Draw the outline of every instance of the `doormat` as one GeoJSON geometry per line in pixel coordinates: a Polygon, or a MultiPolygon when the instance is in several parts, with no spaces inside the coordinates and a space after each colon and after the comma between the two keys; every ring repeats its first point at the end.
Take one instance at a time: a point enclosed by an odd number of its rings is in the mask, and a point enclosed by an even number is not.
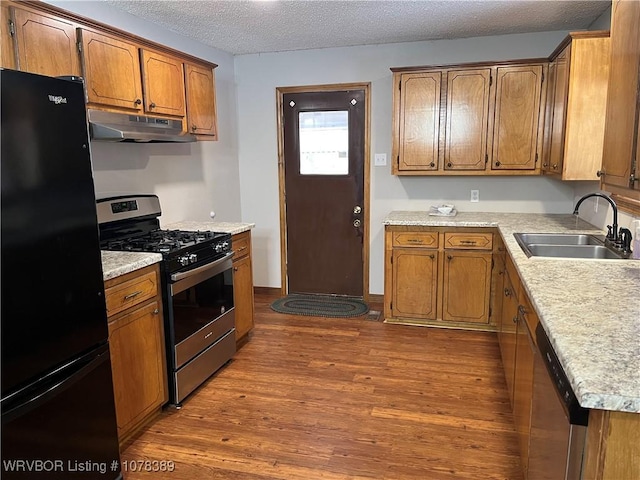
{"type": "Polygon", "coordinates": [[[280,313],[309,316],[330,317],[352,317],[364,315],[369,311],[368,305],[360,299],[351,297],[346,297],[326,295],[314,295],[292,294],[283,298],[275,300],[271,305],[271,309],[280,313]]]}

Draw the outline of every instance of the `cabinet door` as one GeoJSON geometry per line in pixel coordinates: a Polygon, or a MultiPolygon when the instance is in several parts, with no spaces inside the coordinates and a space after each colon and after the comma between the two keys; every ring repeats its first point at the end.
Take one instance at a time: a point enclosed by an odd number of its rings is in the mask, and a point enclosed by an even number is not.
{"type": "Polygon", "coordinates": [[[254,325],[254,299],[251,257],[246,255],[245,257],[234,262],[233,266],[234,276],[234,295],[235,317],[235,326],[236,330],[235,335],[236,340],[238,340],[250,332],[254,325]]]}
{"type": "Polygon", "coordinates": [[[399,125],[398,170],[437,170],[439,161],[440,111],[441,81],[442,73],[438,71],[429,73],[411,74],[401,74],[400,86],[399,125]]]}
{"type": "Polygon", "coordinates": [[[167,384],[163,322],[158,301],[154,301],[117,319],[109,324],[109,335],[117,424],[120,439],[124,436],[144,418],[167,401],[167,384]]]}
{"type": "Polygon", "coordinates": [[[493,136],[492,170],[535,170],[536,166],[542,80],[543,69],[542,64],[516,67],[498,67],[496,77],[496,94],[495,117],[493,136]]]}
{"type": "Polygon", "coordinates": [[[393,279],[392,304],[391,310],[394,317],[436,319],[436,308],[438,252],[434,250],[411,248],[394,248],[392,255],[393,279]]]}
{"type": "Polygon", "coordinates": [[[492,254],[472,251],[460,251],[446,250],[445,254],[443,296],[443,320],[448,321],[467,322],[484,324],[488,323],[489,316],[490,291],[492,263],[492,254]]]}
{"type": "Polygon", "coordinates": [[[489,109],[489,95],[491,76],[491,70],[488,68],[472,70],[452,70],[447,73],[447,98],[444,164],[444,170],[484,170],[487,157],[487,140],[489,109]]]}
{"type": "Polygon", "coordinates": [[[555,86],[552,107],[553,108],[551,132],[551,137],[549,149],[549,163],[547,170],[552,173],[561,173],[564,154],[565,138],[566,112],[568,98],[569,80],[569,62],[571,46],[570,45],[555,59],[555,86]]]}
{"type": "Polygon", "coordinates": [[[0,67],[12,69],[16,69],[14,46],[14,38],[15,25],[12,19],[10,21],[10,11],[8,6],[3,1],[0,5],[1,22],[0,20],[0,67]]]}
{"type": "Polygon", "coordinates": [[[145,111],[151,114],[163,114],[183,117],[185,113],[185,98],[184,75],[182,61],[154,52],[142,48],[140,52],[141,59],[144,93],[144,105],[145,111]]]}
{"type": "Polygon", "coordinates": [[[79,30],[82,47],[82,65],[88,99],[87,103],[138,111],[142,111],[142,91],[138,47],[134,44],[112,36],[88,30],[79,30]]]}
{"type": "Polygon", "coordinates": [[[546,173],[551,173],[550,163],[551,151],[553,118],[555,95],[557,62],[555,60],[549,64],[548,73],[547,90],[545,110],[544,133],[544,140],[542,160],[541,170],[546,173]]]}
{"type": "Polygon", "coordinates": [[[77,50],[75,25],[71,22],[43,13],[35,13],[12,7],[17,49],[17,56],[18,66],[20,70],[48,76],[80,75],[79,55],[77,50]]]}
{"type": "Polygon", "coordinates": [[[640,2],[615,0],[612,7],[611,52],[603,153],[604,184],[629,188],[640,188],[638,182],[630,183],[633,162],[637,153],[638,111],[638,100],[640,53],[640,2]]]}
{"type": "Polygon", "coordinates": [[[515,359],[516,345],[516,329],[518,301],[515,289],[508,274],[504,274],[504,285],[502,307],[498,337],[505,374],[505,378],[511,403],[513,405],[515,359]]]}
{"type": "Polygon", "coordinates": [[[516,339],[516,348],[514,382],[514,394],[513,407],[516,430],[519,442],[520,451],[520,455],[525,476],[528,468],[529,443],[531,420],[531,411],[533,392],[534,359],[535,359],[536,350],[528,330],[522,310],[518,316],[516,339]]]}
{"type": "Polygon", "coordinates": [[[215,86],[214,71],[210,68],[187,64],[185,66],[188,125],[189,132],[199,135],[210,135],[213,139],[217,139],[216,107],[215,86]]]}

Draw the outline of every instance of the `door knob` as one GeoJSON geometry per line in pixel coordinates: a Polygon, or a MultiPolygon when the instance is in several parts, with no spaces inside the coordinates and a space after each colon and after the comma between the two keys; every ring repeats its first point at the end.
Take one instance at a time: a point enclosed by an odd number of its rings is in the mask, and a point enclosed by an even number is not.
{"type": "Polygon", "coordinates": [[[362,208],[358,205],[356,205],[353,210],[353,213],[356,214],[360,214],[362,212],[362,208]]]}
{"type": "Polygon", "coordinates": [[[357,228],[361,226],[361,220],[359,219],[355,219],[353,222],[353,226],[357,228]]]}

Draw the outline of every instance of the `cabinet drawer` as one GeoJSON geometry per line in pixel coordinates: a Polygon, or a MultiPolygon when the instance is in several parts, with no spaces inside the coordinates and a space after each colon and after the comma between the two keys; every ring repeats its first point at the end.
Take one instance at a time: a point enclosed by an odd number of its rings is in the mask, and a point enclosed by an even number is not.
{"type": "Polygon", "coordinates": [[[457,233],[453,232],[451,233],[445,233],[445,249],[464,249],[487,250],[491,250],[493,245],[493,235],[490,233],[470,233],[466,232],[462,233],[457,233]]]}
{"type": "Polygon", "coordinates": [[[158,289],[158,279],[155,269],[132,279],[105,289],[105,296],[107,311],[107,315],[111,316],[151,298],[157,295],[158,289]]]}
{"type": "Polygon", "coordinates": [[[411,247],[434,248],[438,247],[438,232],[393,232],[393,247],[411,247]]]}
{"type": "Polygon", "coordinates": [[[234,262],[250,254],[251,252],[251,243],[250,232],[247,231],[239,234],[233,235],[232,240],[232,247],[234,254],[233,260],[234,262]]]}

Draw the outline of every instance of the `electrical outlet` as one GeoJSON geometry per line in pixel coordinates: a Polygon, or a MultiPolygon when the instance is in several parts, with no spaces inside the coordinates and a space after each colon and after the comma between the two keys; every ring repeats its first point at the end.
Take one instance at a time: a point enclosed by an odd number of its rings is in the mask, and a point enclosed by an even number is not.
{"type": "Polygon", "coordinates": [[[471,190],[470,202],[479,202],[479,190],[471,190]]]}
{"type": "Polygon", "coordinates": [[[387,157],[386,153],[376,153],[374,157],[374,165],[377,166],[386,166],[387,164],[387,157]]]}

